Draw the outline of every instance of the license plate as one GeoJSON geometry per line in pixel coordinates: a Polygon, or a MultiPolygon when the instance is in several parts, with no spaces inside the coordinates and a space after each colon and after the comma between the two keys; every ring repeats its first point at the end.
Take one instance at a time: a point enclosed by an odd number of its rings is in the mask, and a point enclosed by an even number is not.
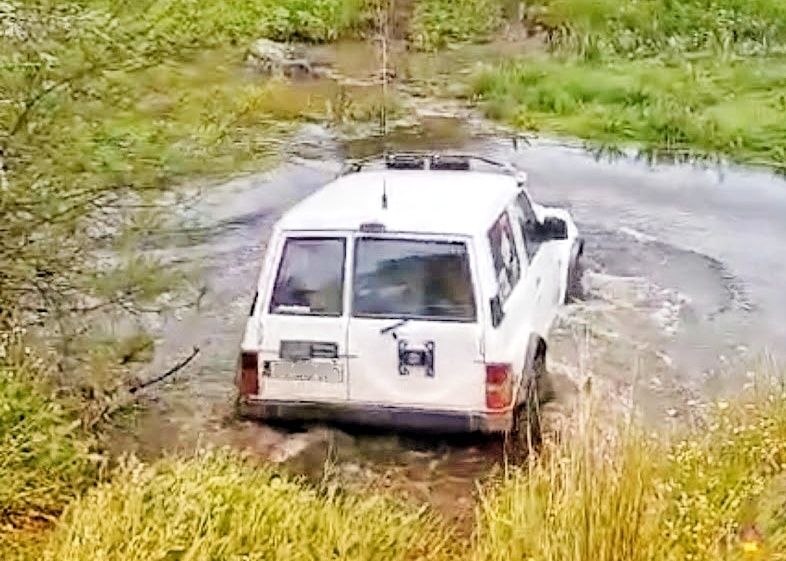
{"type": "Polygon", "coordinates": [[[343,369],[341,365],[333,362],[315,361],[279,361],[271,363],[270,368],[270,377],[276,379],[331,383],[339,383],[343,382],[343,369]]]}

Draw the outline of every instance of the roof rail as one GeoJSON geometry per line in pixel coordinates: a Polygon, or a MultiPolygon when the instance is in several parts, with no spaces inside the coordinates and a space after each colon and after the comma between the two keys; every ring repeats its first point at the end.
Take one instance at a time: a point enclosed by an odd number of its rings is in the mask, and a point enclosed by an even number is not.
{"type": "Polygon", "coordinates": [[[525,185],[527,178],[526,173],[509,162],[502,162],[483,156],[471,154],[422,152],[397,152],[388,154],[383,157],[377,156],[347,162],[341,175],[359,172],[375,163],[384,162],[384,168],[390,170],[435,170],[472,171],[478,169],[478,164],[487,166],[501,173],[507,174],[515,177],[521,186],[525,185]]]}

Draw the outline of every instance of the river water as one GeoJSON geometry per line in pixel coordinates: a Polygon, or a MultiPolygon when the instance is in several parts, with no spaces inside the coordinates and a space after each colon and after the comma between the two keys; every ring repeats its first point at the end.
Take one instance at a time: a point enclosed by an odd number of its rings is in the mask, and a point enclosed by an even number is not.
{"type": "MultiPolygon", "coordinates": [[[[574,144],[544,139],[514,142],[511,134],[450,103],[422,100],[410,125],[393,131],[383,141],[388,149],[436,148],[469,151],[511,161],[529,173],[532,196],[542,203],[569,208],[586,239],[586,299],[566,308],[556,326],[550,348],[550,370],[576,386],[591,375],[615,402],[637,410],[648,423],[681,423],[704,401],[739,390],[763,356],[782,357],[786,352],[786,181],[770,173],[724,165],[650,163],[631,154],[605,158],[574,144]]],[[[343,481],[370,482],[431,503],[445,511],[469,511],[476,479],[499,467],[500,445],[474,436],[448,440],[323,426],[297,429],[237,421],[232,417],[233,379],[237,350],[270,228],[281,213],[334,177],[345,158],[379,152],[381,140],[359,134],[352,139],[317,125],[304,125],[286,148],[287,160],[274,170],[202,189],[195,205],[184,210],[173,230],[160,233],[155,246],[163,259],[188,274],[205,293],[198,306],[159,318],[157,355],[150,372],[160,371],[197,345],[202,350],[196,360],[170,382],[150,392],[155,404],[139,420],[128,445],[145,454],[210,444],[237,446],[312,477],[339,476],[343,481]]]]}

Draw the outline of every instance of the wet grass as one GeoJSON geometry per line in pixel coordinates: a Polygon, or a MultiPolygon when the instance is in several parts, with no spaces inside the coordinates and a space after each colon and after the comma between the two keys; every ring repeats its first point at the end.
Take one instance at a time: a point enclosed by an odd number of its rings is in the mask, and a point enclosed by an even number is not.
{"type": "Polygon", "coordinates": [[[586,62],[574,59],[543,56],[505,64],[478,74],[474,84],[474,91],[492,117],[504,120],[524,129],[577,137],[603,144],[636,145],[653,154],[680,154],[685,153],[718,154],[740,161],[779,167],[786,165],[786,99],[782,93],[786,84],[786,61],[776,58],[715,61],[711,59],[630,61],[586,62]]]}
{"type": "Polygon", "coordinates": [[[786,100],[782,94],[786,73],[786,4],[776,0],[758,0],[754,2],[687,0],[678,3],[665,0],[588,1],[582,0],[543,0],[529,5],[529,21],[543,29],[547,49],[479,72],[473,89],[492,117],[503,119],[521,129],[583,138],[610,147],[637,146],[652,155],[716,156],[783,169],[786,164],[786,100]]]}

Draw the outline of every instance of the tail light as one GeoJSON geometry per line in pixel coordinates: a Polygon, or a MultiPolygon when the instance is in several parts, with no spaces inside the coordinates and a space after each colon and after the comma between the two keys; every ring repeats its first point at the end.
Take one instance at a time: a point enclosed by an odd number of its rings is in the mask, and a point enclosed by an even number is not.
{"type": "Polygon", "coordinates": [[[486,405],[488,409],[501,410],[509,407],[512,403],[513,398],[511,368],[511,364],[502,364],[495,363],[486,365],[486,405]]]}
{"type": "Polygon", "coordinates": [[[259,394],[258,364],[258,353],[254,352],[241,352],[240,359],[238,382],[238,388],[241,397],[259,394]]]}

